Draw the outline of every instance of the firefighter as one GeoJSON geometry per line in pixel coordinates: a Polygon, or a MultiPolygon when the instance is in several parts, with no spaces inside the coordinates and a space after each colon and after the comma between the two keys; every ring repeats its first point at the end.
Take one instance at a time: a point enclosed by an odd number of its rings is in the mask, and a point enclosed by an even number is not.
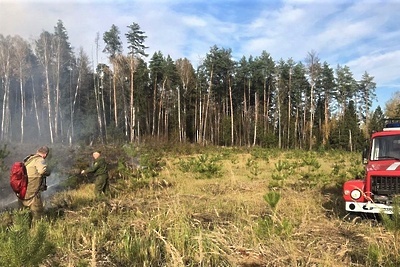
{"type": "Polygon", "coordinates": [[[90,167],[86,169],[81,171],[81,174],[84,174],[93,173],[95,177],[95,186],[94,190],[96,196],[100,196],[105,194],[109,189],[109,181],[107,165],[105,158],[101,156],[101,152],[99,151],[94,151],[92,155],[94,160],[93,165],[90,167]]]}
{"type": "Polygon", "coordinates": [[[44,206],[42,200],[41,192],[47,190],[46,177],[50,175],[50,172],[48,168],[45,160],[47,157],[49,152],[49,148],[47,146],[43,146],[38,149],[36,153],[29,156],[24,159],[27,171],[28,181],[27,191],[24,200],[19,199],[19,207],[29,207],[31,211],[32,217],[35,220],[40,218],[43,214],[44,210],[44,206]]]}

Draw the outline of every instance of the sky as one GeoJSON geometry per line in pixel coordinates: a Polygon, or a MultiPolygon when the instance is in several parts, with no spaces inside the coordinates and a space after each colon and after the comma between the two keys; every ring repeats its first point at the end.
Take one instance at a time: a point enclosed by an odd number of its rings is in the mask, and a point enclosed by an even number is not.
{"type": "Polygon", "coordinates": [[[37,39],[42,31],[53,32],[58,20],[62,21],[76,55],[81,47],[94,63],[109,63],[106,54],[101,53],[105,45],[101,37],[114,23],[119,29],[124,47],[123,53],[127,54],[125,34],[133,22],[138,24],[147,37],[144,43],[147,47],[148,59],[156,52],[161,51],[164,56],[170,55],[173,60],[188,57],[195,69],[214,45],[220,48],[231,49],[234,60],[260,56],[263,50],[268,52],[275,61],[292,59],[297,62],[305,62],[308,54],[314,50],[322,63],[327,62],[334,70],[338,66],[348,66],[356,80],[360,80],[365,71],[375,79],[377,99],[373,101],[373,110],[379,105],[384,110],[386,102],[394,98],[396,92],[400,91],[400,23],[398,17],[400,13],[400,0],[231,0],[56,0],[0,0],[0,35],[19,35],[30,42],[37,39]],[[97,57],[95,38],[99,34],[99,53],[97,57]]]}

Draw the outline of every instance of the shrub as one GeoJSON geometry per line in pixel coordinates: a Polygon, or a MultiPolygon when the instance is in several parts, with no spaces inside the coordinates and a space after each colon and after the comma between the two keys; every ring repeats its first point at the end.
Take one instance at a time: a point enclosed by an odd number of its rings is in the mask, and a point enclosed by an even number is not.
{"type": "Polygon", "coordinates": [[[31,221],[29,211],[20,211],[15,213],[13,217],[14,221],[10,227],[1,230],[0,235],[0,261],[3,266],[17,267],[24,266],[39,266],[39,264],[43,262],[46,257],[54,252],[55,247],[47,239],[48,228],[44,221],[39,221],[35,222],[34,227],[30,228],[31,221]]]}

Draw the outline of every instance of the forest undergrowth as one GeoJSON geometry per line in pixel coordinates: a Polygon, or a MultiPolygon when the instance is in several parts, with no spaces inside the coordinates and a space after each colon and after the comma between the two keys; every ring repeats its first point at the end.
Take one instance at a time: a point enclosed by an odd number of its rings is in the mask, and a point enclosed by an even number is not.
{"type": "MultiPolygon", "coordinates": [[[[91,148],[70,148],[67,155],[55,152],[48,162],[58,173],[66,176],[63,190],[46,199],[46,215],[42,220],[31,223],[27,211],[11,209],[4,210],[0,217],[0,266],[91,266],[241,266],[245,267],[272,266],[398,266],[400,261],[398,221],[394,218],[390,223],[380,220],[351,218],[345,213],[341,193],[341,187],[344,181],[362,176],[363,170],[360,154],[340,151],[311,151],[293,150],[287,151],[272,149],[153,145],[144,147],[125,146],[121,147],[103,147],[103,153],[110,165],[110,193],[97,199],[93,192],[93,178],[80,176],[79,172],[90,160],[91,148]]],[[[6,159],[4,165],[15,156],[13,151],[6,159]]]]}

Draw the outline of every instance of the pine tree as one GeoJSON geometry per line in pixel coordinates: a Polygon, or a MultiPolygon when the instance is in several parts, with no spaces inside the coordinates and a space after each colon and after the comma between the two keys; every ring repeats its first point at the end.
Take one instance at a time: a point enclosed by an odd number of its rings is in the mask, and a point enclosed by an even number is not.
{"type": "Polygon", "coordinates": [[[137,62],[136,57],[142,56],[146,57],[148,56],[145,52],[146,47],[144,44],[145,39],[148,37],[144,35],[144,32],[140,30],[140,26],[136,23],[133,22],[132,24],[128,26],[129,30],[125,35],[127,39],[130,59],[130,103],[130,141],[133,142],[136,136],[135,131],[136,113],[134,102],[134,74],[136,70],[136,66],[137,62]]]}

